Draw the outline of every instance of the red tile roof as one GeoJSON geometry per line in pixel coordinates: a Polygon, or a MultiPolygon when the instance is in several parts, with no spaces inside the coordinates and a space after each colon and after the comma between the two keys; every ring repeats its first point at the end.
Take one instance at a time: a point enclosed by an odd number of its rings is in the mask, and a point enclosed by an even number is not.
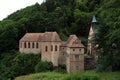
{"type": "Polygon", "coordinates": [[[55,42],[60,42],[61,40],[58,34],[56,33],[58,32],[45,32],[41,40],[42,41],[46,41],[50,42],[48,41],[52,42],[50,41],[55,42]]]}
{"type": "Polygon", "coordinates": [[[19,40],[22,41],[49,41],[47,42],[52,41],[57,41],[55,42],[61,41],[61,40],[58,34],[56,33],[58,32],[47,32],[43,33],[27,33],[19,40]]]}
{"type": "Polygon", "coordinates": [[[76,35],[70,35],[69,39],[68,39],[66,43],[65,41],[62,45],[62,46],[75,47],[84,47],[84,46],[76,35]]]}
{"type": "Polygon", "coordinates": [[[27,33],[19,40],[22,41],[40,41],[40,39],[43,35],[43,33],[27,33]]]}

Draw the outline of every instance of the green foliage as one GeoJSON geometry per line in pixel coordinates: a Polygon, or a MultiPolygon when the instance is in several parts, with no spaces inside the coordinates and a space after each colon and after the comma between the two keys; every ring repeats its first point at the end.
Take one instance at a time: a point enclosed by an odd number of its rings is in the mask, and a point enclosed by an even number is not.
{"type": "Polygon", "coordinates": [[[55,66],[53,71],[55,72],[64,73],[68,72],[66,70],[66,65],[64,64],[59,64],[56,68],[55,66]]]}
{"type": "Polygon", "coordinates": [[[102,3],[103,7],[102,5],[98,11],[99,21],[100,25],[99,23],[99,33],[95,35],[97,35],[96,40],[97,44],[99,44],[98,50],[99,48],[98,55],[98,70],[101,71],[116,71],[120,70],[119,68],[120,66],[120,56],[119,58],[120,54],[119,55],[120,51],[120,35],[119,37],[120,33],[120,26],[119,24],[120,20],[119,16],[120,18],[120,6],[118,5],[119,1],[117,0],[109,0],[111,1],[104,0],[102,3]]]}
{"type": "Polygon", "coordinates": [[[52,71],[53,70],[53,66],[52,62],[38,62],[38,63],[35,67],[35,72],[41,72],[52,71]]]}
{"type": "Polygon", "coordinates": [[[18,55],[13,59],[13,62],[12,71],[15,71],[15,74],[16,76],[21,75],[32,73],[36,72],[34,70],[35,65],[39,64],[37,63],[40,62],[40,55],[28,54],[22,54],[22,53],[18,55]]]}
{"type": "Polygon", "coordinates": [[[40,63],[40,55],[36,54],[38,55],[30,54],[25,54],[17,52],[18,53],[13,52],[15,53],[3,53],[1,57],[2,59],[1,58],[0,71],[0,75],[1,73],[0,79],[2,80],[6,80],[15,78],[17,76],[23,75],[31,73],[32,73],[36,72],[34,71],[34,67],[36,66],[39,61],[40,63]]]}
{"type": "Polygon", "coordinates": [[[0,52],[6,51],[13,50],[17,48],[16,46],[18,46],[18,44],[16,40],[17,36],[17,32],[18,32],[17,28],[14,27],[14,22],[11,20],[5,20],[1,22],[0,27],[0,52]],[[13,42],[14,42],[14,43],[13,44],[13,42]],[[11,47],[11,45],[12,45],[12,46],[11,47]]]}

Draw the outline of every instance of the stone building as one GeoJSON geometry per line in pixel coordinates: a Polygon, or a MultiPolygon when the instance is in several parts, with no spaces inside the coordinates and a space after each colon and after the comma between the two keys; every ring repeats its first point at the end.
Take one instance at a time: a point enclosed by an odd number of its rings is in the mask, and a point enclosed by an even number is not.
{"type": "Polygon", "coordinates": [[[68,73],[73,72],[83,72],[84,70],[84,47],[82,43],[81,45],[81,42],[77,37],[76,35],[70,35],[69,39],[60,46],[61,52],[60,56],[61,62],[59,62],[59,63],[63,64],[61,63],[66,64],[67,70],[68,73]]]}
{"type": "Polygon", "coordinates": [[[58,66],[60,64],[65,64],[67,69],[68,74],[69,73],[74,72],[83,72],[84,70],[84,47],[80,40],[79,39],[76,35],[70,35],[69,39],[65,42],[62,41],[57,33],[58,32],[47,32],[43,33],[27,33],[20,39],[19,44],[19,51],[23,53],[31,53],[36,54],[41,53],[41,60],[44,61],[52,62],[54,66],[58,66]]]}

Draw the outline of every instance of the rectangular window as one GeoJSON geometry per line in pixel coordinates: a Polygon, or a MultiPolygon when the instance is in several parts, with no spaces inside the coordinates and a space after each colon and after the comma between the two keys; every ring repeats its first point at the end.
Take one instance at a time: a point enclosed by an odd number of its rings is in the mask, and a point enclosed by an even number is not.
{"type": "Polygon", "coordinates": [[[24,42],[24,48],[26,48],[26,42],[24,42]]]}
{"type": "Polygon", "coordinates": [[[36,48],[38,48],[38,43],[36,43],[36,48]]]}
{"type": "Polygon", "coordinates": [[[75,56],[75,60],[79,60],[79,55],[76,54],[75,56]]]}
{"type": "Polygon", "coordinates": [[[55,47],[55,51],[57,51],[57,44],[55,47]]]}
{"type": "Polygon", "coordinates": [[[30,41],[28,44],[28,48],[30,48],[30,41]]]}
{"type": "Polygon", "coordinates": [[[34,48],[34,41],[32,44],[32,48],[34,48]]]}
{"type": "Polygon", "coordinates": [[[45,49],[46,53],[48,51],[48,47],[46,45],[45,49]]]}

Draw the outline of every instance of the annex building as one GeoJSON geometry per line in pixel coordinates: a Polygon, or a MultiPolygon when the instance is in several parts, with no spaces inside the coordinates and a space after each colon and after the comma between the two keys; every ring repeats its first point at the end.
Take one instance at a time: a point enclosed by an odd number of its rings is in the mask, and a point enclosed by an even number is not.
{"type": "Polygon", "coordinates": [[[80,39],[75,35],[70,35],[67,41],[62,41],[59,36],[57,32],[47,32],[43,33],[27,33],[20,39],[19,44],[19,50],[20,52],[30,54],[28,53],[39,54],[41,53],[41,60],[44,61],[52,62],[54,66],[58,66],[60,64],[65,64],[66,66],[67,71],[68,73],[75,72],[75,73],[79,72],[83,72],[84,70],[84,45],[82,44],[80,39]]]}

